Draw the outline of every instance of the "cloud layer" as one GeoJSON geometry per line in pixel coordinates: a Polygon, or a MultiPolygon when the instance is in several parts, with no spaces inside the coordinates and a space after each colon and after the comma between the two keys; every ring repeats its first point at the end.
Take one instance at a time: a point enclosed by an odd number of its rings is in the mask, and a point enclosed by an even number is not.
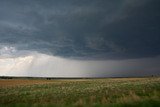
{"type": "Polygon", "coordinates": [[[0,0],[0,42],[2,52],[3,50],[3,46],[15,47],[17,50],[21,50],[36,51],[40,53],[62,57],[68,58],[83,59],[122,59],[139,58],[159,56],[160,52],[160,12],[160,0],[123,0],[119,1],[115,0],[110,1],[110,0],[58,0],[47,1],[41,0],[35,1],[37,0],[0,0]]]}

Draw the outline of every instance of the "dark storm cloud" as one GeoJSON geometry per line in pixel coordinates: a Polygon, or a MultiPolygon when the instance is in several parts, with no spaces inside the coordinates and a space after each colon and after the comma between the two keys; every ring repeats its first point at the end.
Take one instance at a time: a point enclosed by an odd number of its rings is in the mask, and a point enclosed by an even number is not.
{"type": "Polygon", "coordinates": [[[30,50],[37,51],[42,53],[51,54],[63,57],[69,57],[90,59],[94,58],[101,59],[121,59],[132,58],[151,57],[156,56],[160,54],[160,1],[158,0],[6,0],[0,0],[0,45],[10,45],[15,47],[19,50],[30,50]]]}

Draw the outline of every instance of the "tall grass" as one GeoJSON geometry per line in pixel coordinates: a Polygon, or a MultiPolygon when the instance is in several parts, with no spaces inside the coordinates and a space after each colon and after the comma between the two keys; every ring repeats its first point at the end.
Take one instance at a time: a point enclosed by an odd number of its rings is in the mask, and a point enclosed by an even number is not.
{"type": "Polygon", "coordinates": [[[56,80],[47,80],[49,81],[43,80],[46,82],[36,82],[36,84],[35,85],[33,80],[30,80],[31,83],[23,84],[20,83],[24,81],[22,80],[18,81],[17,79],[16,84],[12,85],[7,85],[7,80],[3,80],[3,84],[6,82],[5,86],[0,84],[0,106],[34,106],[38,107],[41,106],[74,106],[108,106],[110,107],[115,106],[121,107],[122,106],[141,106],[145,107],[146,106],[150,107],[155,106],[160,106],[160,78],[125,78],[123,79],[99,79],[67,80],[60,80],[62,81],[56,80]]]}

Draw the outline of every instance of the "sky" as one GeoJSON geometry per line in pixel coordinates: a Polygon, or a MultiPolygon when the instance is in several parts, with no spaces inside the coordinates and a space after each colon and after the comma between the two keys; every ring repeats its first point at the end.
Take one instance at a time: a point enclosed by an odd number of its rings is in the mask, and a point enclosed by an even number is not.
{"type": "Polygon", "coordinates": [[[0,76],[20,76],[43,77],[117,77],[140,76],[160,75],[160,4],[160,0],[0,0],[0,76]]]}

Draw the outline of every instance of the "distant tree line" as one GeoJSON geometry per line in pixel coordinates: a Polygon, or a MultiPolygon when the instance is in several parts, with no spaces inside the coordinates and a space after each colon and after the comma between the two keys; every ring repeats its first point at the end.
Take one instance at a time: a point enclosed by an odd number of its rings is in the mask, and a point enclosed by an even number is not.
{"type": "MultiPolygon", "coordinates": [[[[10,76],[0,76],[0,79],[42,79],[51,80],[55,79],[53,80],[58,79],[90,79],[97,78],[95,79],[101,78],[99,79],[104,78],[143,78],[143,77],[87,77],[89,78],[85,77],[72,77],[66,78],[68,77],[16,77],[12,76],[14,77],[10,76]]],[[[152,75],[148,76],[144,76],[144,78],[146,77],[160,77],[160,75],[152,75]]]]}
{"type": "Polygon", "coordinates": [[[7,77],[4,76],[0,77],[0,79],[13,79],[13,77],[7,77]]]}

